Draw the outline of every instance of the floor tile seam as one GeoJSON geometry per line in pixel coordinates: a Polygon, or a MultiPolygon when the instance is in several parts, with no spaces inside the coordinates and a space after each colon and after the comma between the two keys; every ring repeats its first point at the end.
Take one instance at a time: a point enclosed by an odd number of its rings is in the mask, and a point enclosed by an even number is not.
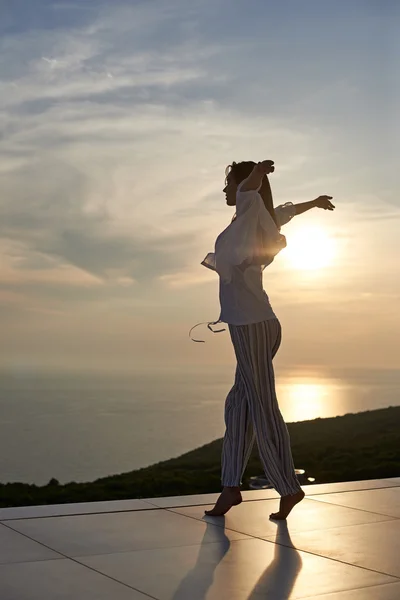
{"type": "MultiPolygon", "coordinates": [[[[3,526],[17,534],[22,536],[26,538],[55,553],[60,555],[63,558],[69,558],[61,552],[57,550],[56,550],[44,543],[35,539],[27,534],[5,524],[3,524],[3,526]]],[[[24,562],[28,562],[30,561],[26,561],[24,562]]]]}
{"type": "MultiPolygon", "coordinates": [[[[314,492],[309,495],[323,495],[338,494],[342,494],[360,492],[380,490],[395,489],[397,489],[400,485],[400,484],[398,485],[394,485],[382,487],[360,488],[348,489],[344,490],[340,490],[325,492],[314,492]]],[[[302,489],[304,490],[304,486],[302,489]]],[[[307,498],[307,494],[306,492],[306,496],[307,498]]],[[[325,484],[328,485],[330,484],[325,484]]]]}
{"type": "Polygon", "coordinates": [[[382,586],[391,585],[398,583],[397,581],[389,581],[389,582],[367,585],[362,585],[354,588],[350,588],[345,590],[341,590],[337,592],[322,592],[320,595],[319,593],[315,595],[306,597],[304,600],[314,600],[314,598],[318,600],[318,598],[325,597],[328,595],[339,594],[344,592],[348,592],[367,589],[374,588],[374,587],[378,588],[382,586]]]}
{"type": "MultiPolygon", "coordinates": [[[[225,521],[220,525],[216,523],[208,521],[204,521],[200,518],[189,515],[181,515],[191,519],[200,522],[213,525],[222,529],[246,536],[250,538],[257,539],[274,543],[280,543],[271,538],[275,537],[272,535],[264,538],[250,533],[246,533],[237,529],[234,529],[225,525],[225,521]]],[[[371,522],[353,525],[341,525],[336,527],[326,528],[322,530],[316,529],[317,530],[297,531],[293,531],[292,534],[301,534],[310,532],[322,532],[329,531],[333,529],[342,529],[348,527],[354,527],[362,525],[367,525],[371,524],[371,522]]],[[[382,521],[377,521],[372,523],[378,523],[390,521],[396,519],[389,519],[382,521]]],[[[174,512],[174,511],[170,509],[170,512],[174,512]]],[[[177,514],[182,514],[180,513],[174,513],[177,514]]]]}
{"type": "Polygon", "coordinates": [[[141,501],[146,503],[150,508],[140,509],[136,509],[139,510],[143,511],[146,510],[152,510],[157,509],[162,510],[164,507],[159,506],[146,500],[141,500],[141,501]]]}
{"type": "MultiPolygon", "coordinates": [[[[152,506],[152,508],[160,510],[166,510],[170,508],[182,508],[194,506],[202,506],[203,504],[197,505],[199,504],[187,505],[188,504],[173,506],[174,507],[166,506],[164,507],[149,503],[150,506],[152,506]]],[[[203,505],[207,505],[211,503],[206,503],[203,505]]]]}
{"type": "Polygon", "coordinates": [[[380,524],[398,520],[398,519],[392,517],[388,517],[384,519],[377,521],[371,521],[360,523],[351,524],[343,525],[339,525],[332,527],[327,527],[323,529],[310,529],[305,531],[303,530],[294,530],[290,533],[297,535],[311,533],[319,532],[322,534],[338,529],[343,529],[355,527],[362,527],[370,525],[380,524]]]}
{"type": "MultiPolygon", "coordinates": [[[[314,492],[309,495],[328,495],[333,493],[337,494],[361,491],[367,491],[389,489],[394,489],[400,486],[400,484],[392,485],[378,487],[354,488],[345,490],[341,490],[325,492],[314,492]]],[[[158,508],[168,509],[171,508],[181,508],[197,506],[205,506],[210,504],[210,502],[206,502],[199,504],[189,504],[170,506],[159,506],[153,503],[148,500],[144,500],[140,499],[140,500],[158,508]]],[[[261,501],[268,500],[278,499],[281,497],[278,495],[270,498],[243,498],[243,502],[261,501]]],[[[332,484],[320,484],[323,485],[330,485],[332,484]]],[[[303,489],[307,486],[303,486],[303,489]]],[[[249,490],[243,490],[246,491],[251,491],[249,490]]],[[[335,485],[333,482],[332,485],[335,485]]],[[[306,496],[307,499],[307,493],[306,496]]]]}
{"type": "MultiPolygon", "coordinates": [[[[212,525],[221,529],[233,532],[242,535],[246,536],[247,538],[258,539],[262,539],[263,541],[267,541],[272,542],[268,539],[261,538],[252,534],[243,532],[226,526],[225,521],[220,525],[216,523],[208,521],[204,521],[198,517],[194,517],[190,515],[181,515],[188,518],[208,525],[212,525]]],[[[169,509],[170,512],[175,512],[171,509],[169,509]]],[[[182,514],[180,513],[173,513],[176,514],[182,514]]],[[[235,539],[231,541],[236,541],[235,539]]]]}
{"type": "MultiPolygon", "coordinates": [[[[194,543],[162,546],[141,548],[125,550],[96,554],[91,554],[76,556],[70,556],[66,555],[66,558],[76,559],[76,560],[94,557],[95,558],[105,556],[110,556],[146,552],[159,551],[180,548],[187,548],[214,545],[219,545],[228,541],[230,544],[238,542],[243,542],[253,540],[252,536],[246,534],[242,534],[244,537],[231,540],[218,540],[207,542],[201,541],[194,543]]],[[[267,542],[270,540],[262,540],[267,542]]]]}
{"type": "MultiPolygon", "coordinates": [[[[400,487],[400,482],[392,485],[388,484],[381,486],[375,487],[377,486],[367,487],[356,487],[348,489],[338,490],[335,492],[319,492],[320,494],[331,493],[340,493],[354,491],[360,491],[377,489],[388,489],[393,488],[400,487]]],[[[343,484],[344,485],[348,483],[361,483],[359,482],[347,482],[342,480],[342,481],[333,482],[327,483],[317,483],[313,485],[308,484],[304,484],[301,489],[310,489],[314,488],[318,486],[334,486],[343,484]]],[[[371,484],[365,483],[365,486],[369,486],[371,484]]]]}
{"type": "Polygon", "coordinates": [[[77,559],[72,557],[65,557],[69,560],[76,563],[83,567],[103,576],[121,585],[137,592],[153,600],[160,600],[160,598],[155,597],[144,591],[134,587],[124,582],[93,567],[81,562],[77,559]]]}
{"type": "Polygon", "coordinates": [[[34,563],[38,562],[56,561],[63,560],[67,557],[61,556],[57,557],[55,557],[39,558],[35,559],[19,560],[3,562],[0,561],[0,569],[5,566],[17,564],[34,563]]]}
{"type": "Polygon", "coordinates": [[[152,508],[132,509],[109,511],[102,511],[96,512],[78,513],[64,514],[46,515],[42,515],[26,517],[16,517],[5,519],[0,519],[0,524],[11,521],[21,520],[42,519],[52,518],[73,517],[79,516],[100,515],[115,514],[131,512],[151,512],[155,510],[164,510],[160,507],[149,505],[152,508]]]}
{"type": "MultiPolygon", "coordinates": [[[[315,492],[309,495],[306,494],[305,499],[313,499],[309,496],[322,496],[333,494],[340,494],[369,491],[388,489],[394,489],[400,486],[389,486],[377,488],[365,488],[359,489],[343,490],[332,492],[315,492]]],[[[146,501],[148,504],[157,508],[167,510],[177,508],[189,508],[199,506],[207,506],[216,502],[206,502],[199,504],[179,504],[172,506],[159,506],[150,502],[146,501]]],[[[243,503],[248,502],[257,502],[281,499],[279,495],[267,498],[243,498],[243,503]]],[[[146,510],[145,508],[140,510],[146,510]]]]}
{"type": "Polygon", "coordinates": [[[215,523],[208,521],[203,521],[203,518],[195,517],[191,515],[187,515],[179,512],[174,508],[168,508],[170,509],[166,509],[168,513],[169,512],[194,520],[199,521],[205,524],[209,524],[217,526],[221,529],[221,526],[215,523]]]}
{"type": "MultiPolygon", "coordinates": [[[[199,504],[187,505],[189,504],[182,505],[163,507],[162,506],[163,510],[172,510],[198,507],[209,506],[215,504],[214,500],[212,503],[208,502],[203,504],[199,504]]],[[[256,502],[278,500],[280,499],[280,496],[277,496],[273,498],[253,499],[243,500],[242,504],[243,503],[248,502],[256,502]]]]}
{"type": "MultiPolygon", "coordinates": [[[[202,523],[205,525],[212,525],[217,527],[221,529],[226,529],[233,532],[250,537],[252,537],[252,534],[246,534],[246,533],[229,528],[224,525],[220,525],[211,521],[203,520],[203,518],[196,517],[191,515],[183,514],[185,513],[181,513],[176,509],[170,508],[165,510],[170,513],[202,523]]],[[[225,523],[225,520],[222,522],[225,523]]],[[[217,518],[219,517],[214,517],[217,518]]]]}
{"type": "MultiPolygon", "coordinates": [[[[275,541],[274,543],[280,546],[292,549],[298,552],[308,554],[346,565],[352,567],[375,573],[389,577],[393,578],[400,581],[400,576],[398,576],[380,571],[367,567],[350,563],[346,561],[314,552],[306,550],[285,544],[275,541]]],[[[258,538],[265,541],[268,541],[263,538],[258,538]]]]}
{"type": "Polygon", "coordinates": [[[386,517],[390,517],[388,518],[395,520],[400,518],[396,516],[374,511],[369,510],[361,508],[353,507],[337,503],[331,502],[324,500],[322,501],[315,498],[313,498],[309,497],[308,500],[310,500],[318,502],[323,502],[324,504],[328,504],[331,506],[338,506],[352,510],[356,510],[360,512],[364,512],[370,514],[378,515],[386,517]]]}
{"type": "MultiPolygon", "coordinates": [[[[215,504],[215,500],[211,502],[206,502],[199,504],[187,504],[172,506],[158,507],[166,510],[174,508],[190,508],[198,506],[208,506],[212,504],[215,504]]],[[[275,496],[277,497],[269,498],[265,498],[247,499],[243,499],[242,503],[249,502],[267,501],[270,500],[279,500],[281,496],[275,496]]]]}
{"type": "MultiPolygon", "coordinates": [[[[319,492],[311,493],[310,496],[323,495],[340,494],[357,493],[372,492],[376,492],[388,490],[396,490],[400,488],[400,484],[398,485],[394,485],[383,487],[364,488],[352,489],[341,490],[326,492],[319,492]]],[[[311,488],[309,491],[311,492],[311,488]]]]}
{"type": "MultiPolygon", "coordinates": [[[[379,516],[386,517],[379,521],[369,521],[365,523],[361,523],[350,525],[339,525],[334,527],[324,528],[323,530],[317,529],[313,529],[305,531],[295,531],[292,533],[306,533],[312,531],[316,532],[317,531],[323,532],[332,530],[333,529],[342,529],[342,528],[359,526],[375,524],[376,523],[384,523],[390,521],[395,521],[400,519],[395,517],[384,515],[379,516]]],[[[220,525],[216,523],[208,521],[203,521],[203,518],[196,517],[178,512],[174,509],[167,509],[168,511],[200,522],[214,525],[220,528],[223,528],[236,533],[242,533],[251,537],[260,537],[258,536],[253,536],[253,534],[245,533],[232,528],[226,526],[224,521],[224,525],[220,525]]],[[[370,514],[378,515],[380,513],[367,513],[370,514]]],[[[367,511],[360,511],[363,512],[369,512],[367,511]]]]}

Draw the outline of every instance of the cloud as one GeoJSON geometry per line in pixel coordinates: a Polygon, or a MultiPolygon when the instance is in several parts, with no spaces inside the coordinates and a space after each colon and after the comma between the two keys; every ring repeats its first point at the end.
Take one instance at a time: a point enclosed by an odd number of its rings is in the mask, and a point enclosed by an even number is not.
{"type": "MultiPolygon", "coordinates": [[[[0,231],[3,236],[25,245],[25,251],[29,252],[39,253],[41,258],[40,269],[52,265],[48,257],[54,257],[63,263],[73,265],[95,276],[106,279],[109,275],[130,276],[137,280],[145,280],[165,272],[179,270],[185,262],[185,258],[195,242],[193,234],[172,235],[159,232],[149,224],[146,233],[136,229],[133,222],[131,236],[125,235],[114,229],[112,220],[105,207],[98,203],[96,210],[86,210],[87,181],[81,171],[48,156],[43,160],[37,160],[34,164],[18,170],[14,177],[9,179],[0,211],[0,231]]],[[[28,264],[25,257],[25,269],[28,264]]]]}

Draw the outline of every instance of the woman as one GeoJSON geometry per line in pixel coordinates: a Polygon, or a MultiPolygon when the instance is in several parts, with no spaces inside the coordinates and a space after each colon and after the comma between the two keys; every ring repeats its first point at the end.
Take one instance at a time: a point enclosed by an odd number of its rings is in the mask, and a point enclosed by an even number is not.
{"type": "Polygon", "coordinates": [[[217,239],[214,253],[208,254],[202,264],[216,271],[220,277],[220,294],[221,312],[219,320],[228,324],[237,362],[235,382],[226,399],[225,412],[226,431],[223,442],[222,461],[222,480],[223,490],[214,508],[205,514],[213,516],[222,516],[233,506],[242,503],[240,488],[242,477],[256,438],[262,464],[268,480],[281,496],[279,511],[270,515],[272,519],[282,520],[286,518],[294,506],[305,497],[296,476],[291,451],[288,430],[278,407],[272,361],[281,343],[281,325],[273,311],[262,284],[262,271],[286,244],[285,238],[280,233],[280,227],[296,215],[315,207],[332,210],[331,196],[321,196],[315,200],[297,205],[290,203],[278,207],[274,210],[271,191],[267,175],[275,170],[273,161],[264,161],[257,164],[253,162],[233,163],[228,170],[225,190],[227,205],[236,205],[237,212],[231,224],[217,239]]]}

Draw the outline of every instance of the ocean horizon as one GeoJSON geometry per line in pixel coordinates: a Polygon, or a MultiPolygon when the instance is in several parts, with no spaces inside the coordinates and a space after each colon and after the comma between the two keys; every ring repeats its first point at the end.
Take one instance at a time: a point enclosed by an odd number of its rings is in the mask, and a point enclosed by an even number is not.
{"type": "MultiPolygon", "coordinates": [[[[0,483],[21,482],[42,485],[54,477],[61,483],[91,481],[101,477],[134,470],[175,457],[223,436],[225,428],[223,414],[225,398],[233,382],[234,366],[198,372],[170,370],[135,373],[56,372],[32,369],[4,370],[0,371],[0,483]]],[[[295,369],[276,368],[278,402],[286,422],[330,417],[399,405],[400,370],[334,369],[311,367],[299,367],[295,369]]]]}

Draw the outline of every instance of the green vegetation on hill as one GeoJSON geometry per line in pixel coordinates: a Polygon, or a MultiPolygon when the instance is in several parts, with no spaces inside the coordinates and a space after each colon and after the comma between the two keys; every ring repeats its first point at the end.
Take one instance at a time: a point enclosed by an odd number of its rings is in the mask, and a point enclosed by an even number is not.
{"type": "MultiPolygon", "coordinates": [[[[306,470],[307,475],[314,477],[316,483],[325,483],[400,476],[400,407],[389,408],[331,418],[292,423],[288,424],[295,466],[306,470]]],[[[219,492],[221,488],[220,479],[220,463],[222,438],[183,455],[139,470],[100,478],[93,482],[60,484],[54,478],[45,486],[16,483],[0,484],[0,507],[100,501],[219,492]]],[[[249,476],[262,475],[263,471],[255,446],[243,479],[243,489],[248,489],[249,476]]]]}

